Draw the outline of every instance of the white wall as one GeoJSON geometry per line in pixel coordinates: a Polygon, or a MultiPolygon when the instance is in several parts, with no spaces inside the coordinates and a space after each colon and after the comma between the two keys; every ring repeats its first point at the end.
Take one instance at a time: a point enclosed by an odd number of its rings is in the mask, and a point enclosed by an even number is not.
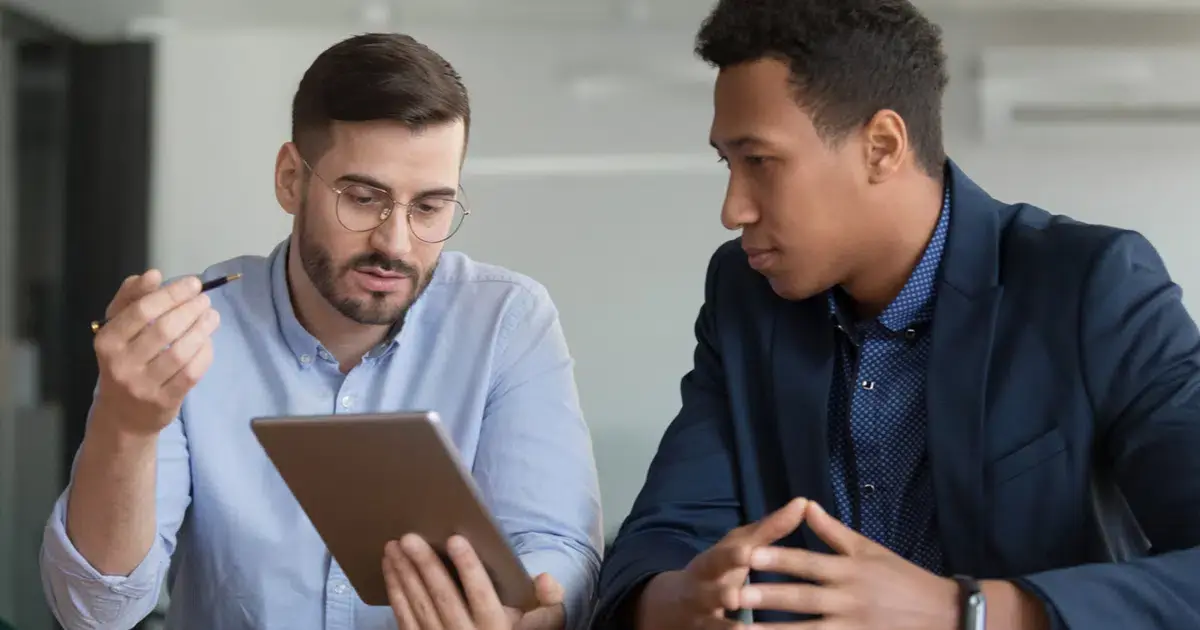
{"type": "MultiPolygon", "coordinates": [[[[680,75],[689,72],[693,23],[673,31],[643,32],[616,39],[603,33],[557,29],[553,33],[407,29],[439,50],[462,71],[472,93],[476,119],[465,185],[475,213],[453,244],[477,257],[528,273],[546,284],[559,305],[578,367],[578,383],[596,444],[608,529],[618,526],[640,485],[660,434],[678,407],[678,381],[691,362],[693,317],[700,302],[705,262],[715,246],[729,236],[717,222],[725,175],[706,148],[711,98],[706,84],[694,83],[586,102],[569,99],[562,74],[607,59],[607,65],[663,66],[680,75]],[[651,168],[608,169],[634,162],[609,159],[582,173],[552,175],[512,158],[533,155],[592,155],[630,152],[675,153],[677,160],[649,160],[651,168]],[[560,53],[569,42],[578,53],[560,53]]],[[[265,252],[290,229],[271,192],[274,153],[287,136],[290,97],[298,79],[313,57],[345,33],[266,30],[203,30],[180,28],[164,34],[157,71],[158,97],[152,261],[170,274],[195,271],[220,259],[246,252],[265,252]]],[[[986,23],[952,16],[946,22],[955,78],[948,104],[948,142],[957,161],[998,197],[1032,201],[1078,218],[1139,228],[1158,244],[1184,287],[1200,287],[1200,251],[1191,244],[1195,192],[1191,184],[1200,162],[1195,152],[1146,146],[1064,146],[1055,151],[983,147],[976,140],[971,89],[972,53],[987,41],[1200,41],[1195,19],[1070,17],[1051,13],[1033,18],[989,17],[986,23]]],[[[572,162],[555,157],[547,161],[565,171],[572,162]]]]}

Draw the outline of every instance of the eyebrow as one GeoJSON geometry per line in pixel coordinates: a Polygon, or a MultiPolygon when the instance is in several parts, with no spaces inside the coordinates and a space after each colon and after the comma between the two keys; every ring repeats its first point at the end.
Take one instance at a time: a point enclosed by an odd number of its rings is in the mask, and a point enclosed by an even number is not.
{"type": "MultiPolygon", "coordinates": [[[[338,178],[338,181],[342,181],[366,185],[372,187],[377,188],[386,192],[394,198],[395,194],[392,188],[379,180],[370,176],[356,173],[349,173],[338,178]]],[[[456,188],[446,187],[438,187],[421,191],[414,196],[414,200],[435,197],[452,197],[456,196],[457,192],[456,188]]]]}
{"type": "MultiPolygon", "coordinates": [[[[764,140],[756,136],[750,135],[744,135],[729,140],[724,143],[730,149],[735,149],[744,148],[748,146],[766,146],[767,144],[764,140]]],[[[714,149],[721,150],[715,140],[710,140],[710,144],[714,149]]]]}

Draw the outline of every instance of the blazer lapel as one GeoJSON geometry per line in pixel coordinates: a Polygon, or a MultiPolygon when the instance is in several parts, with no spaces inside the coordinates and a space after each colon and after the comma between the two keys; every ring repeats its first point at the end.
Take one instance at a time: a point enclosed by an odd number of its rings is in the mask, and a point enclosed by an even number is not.
{"type": "Polygon", "coordinates": [[[989,521],[984,473],[984,424],[986,411],[987,383],[994,330],[1003,287],[999,284],[999,233],[1003,206],[975,185],[951,162],[949,167],[952,201],[951,222],[933,320],[933,337],[927,380],[927,442],[940,532],[947,568],[951,572],[978,575],[983,568],[985,543],[989,521]]]}
{"type": "MultiPolygon", "coordinates": [[[[833,329],[823,300],[810,300],[791,302],[780,300],[776,313],[771,342],[772,380],[783,462],[792,495],[815,500],[832,513],[835,509],[829,471],[827,431],[828,397],[834,363],[833,329]]],[[[802,529],[807,549],[829,553],[833,551],[805,525],[802,529]]]]}

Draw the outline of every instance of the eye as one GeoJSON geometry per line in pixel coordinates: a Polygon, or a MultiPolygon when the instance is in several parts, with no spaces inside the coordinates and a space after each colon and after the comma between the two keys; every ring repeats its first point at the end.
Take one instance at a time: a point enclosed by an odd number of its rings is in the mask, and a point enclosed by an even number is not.
{"type": "Polygon", "coordinates": [[[342,197],[357,207],[372,208],[380,208],[389,205],[387,194],[376,189],[360,185],[351,185],[342,190],[342,197]]]}
{"type": "Polygon", "coordinates": [[[767,159],[766,157],[753,155],[749,155],[744,157],[744,161],[749,165],[754,166],[759,166],[765,163],[767,159]]]}
{"type": "Polygon", "coordinates": [[[729,168],[729,159],[724,156],[719,156],[718,159],[718,163],[725,165],[726,168],[729,168]]]}
{"type": "Polygon", "coordinates": [[[415,208],[420,212],[426,214],[435,214],[444,210],[454,202],[452,200],[433,198],[429,198],[421,201],[415,208]]]}

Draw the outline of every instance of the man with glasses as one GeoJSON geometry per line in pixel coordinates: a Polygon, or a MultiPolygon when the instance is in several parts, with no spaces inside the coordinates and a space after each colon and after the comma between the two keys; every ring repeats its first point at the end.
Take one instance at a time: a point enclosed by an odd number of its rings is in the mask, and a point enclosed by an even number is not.
{"type": "Polygon", "coordinates": [[[157,270],[124,281],[94,338],[101,376],[72,481],[51,514],[43,545],[43,580],[51,608],[65,628],[131,628],[154,608],[168,565],[171,569],[169,626],[180,629],[286,628],[290,630],[404,628],[557,628],[584,626],[599,566],[600,514],[597,479],[588,431],[580,411],[568,351],[555,308],[544,287],[524,276],[442,249],[467,218],[459,183],[470,121],[467,93],[457,72],[442,57],[405,35],[365,35],[345,40],[321,54],[303,77],[294,99],[292,139],[277,154],[274,183],[278,203],[294,217],[292,234],[266,258],[246,256],[220,263],[200,275],[165,284],[157,270]],[[543,607],[523,616],[500,605],[467,540],[425,541],[411,535],[379,551],[393,606],[373,608],[363,604],[248,429],[249,418],[263,415],[385,412],[408,409],[437,409],[491,509],[536,582],[543,607]],[[462,598],[430,543],[447,546],[469,596],[462,598]],[[199,281],[241,273],[241,281],[202,294],[199,281]]]}

